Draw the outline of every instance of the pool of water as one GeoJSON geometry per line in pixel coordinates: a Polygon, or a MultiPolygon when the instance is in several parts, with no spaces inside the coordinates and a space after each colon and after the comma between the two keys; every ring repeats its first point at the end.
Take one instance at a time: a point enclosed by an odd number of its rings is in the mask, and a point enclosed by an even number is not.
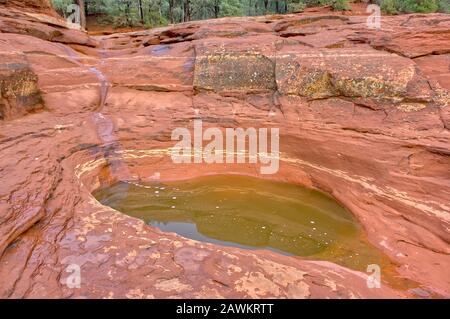
{"type": "Polygon", "coordinates": [[[320,192],[295,185],[242,176],[227,175],[223,176],[209,176],[184,181],[168,182],[156,182],[136,185],[125,182],[119,182],[107,188],[99,190],[93,194],[99,202],[131,216],[143,219],[147,223],[167,232],[174,232],[182,236],[200,241],[249,249],[267,249],[283,254],[332,261],[354,269],[365,271],[368,264],[382,265],[386,263],[385,257],[365,240],[363,232],[354,217],[332,198],[320,192]]]}

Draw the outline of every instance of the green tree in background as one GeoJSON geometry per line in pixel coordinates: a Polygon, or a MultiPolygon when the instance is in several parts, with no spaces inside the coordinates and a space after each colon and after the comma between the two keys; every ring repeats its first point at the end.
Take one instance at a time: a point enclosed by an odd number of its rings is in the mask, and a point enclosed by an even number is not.
{"type": "MultiPolygon", "coordinates": [[[[302,12],[307,6],[320,6],[329,5],[335,10],[350,10],[349,2],[359,2],[363,0],[230,0],[52,0],[55,8],[64,18],[68,15],[67,6],[73,3],[84,4],[86,15],[97,15],[99,23],[108,24],[117,27],[145,26],[150,27],[190,21],[231,16],[251,16],[269,14],[281,14],[295,12],[302,12]]],[[[438,11],[445,12],[450,12],[450,0],[375,0],[385,13],[392,14],[403,12],[421,12],[425,13],[438,11]]]]}
{"type": "Polygon", "coordinates": [[[415,13],[413,12],[426,13],[438,12],[450,13],[450,0],[379,0],[382,10],[389,14],[400,13],[415,13]]]}

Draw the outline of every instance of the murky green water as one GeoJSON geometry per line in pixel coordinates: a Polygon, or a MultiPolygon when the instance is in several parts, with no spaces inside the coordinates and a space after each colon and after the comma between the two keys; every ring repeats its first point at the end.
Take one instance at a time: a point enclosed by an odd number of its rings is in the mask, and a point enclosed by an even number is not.
{"type": "Polygon", "coordinates": [[[103,204],[134,217],[141,218],[147,223],[165,231],[177,233],[185,237],[201,241],[250,249],[268,249],[279,253],[332,261],[351,268],[365,271],[368,264],[385,264],[385,258],[365,240],[362,231],[353,216],[333,199],[319,192],[291,184],[268,181],[250,177],[228,175],[204,177],[185,181],[145,184],[140,187],[122,182],[94,193],[95,197],[103,204]]]}

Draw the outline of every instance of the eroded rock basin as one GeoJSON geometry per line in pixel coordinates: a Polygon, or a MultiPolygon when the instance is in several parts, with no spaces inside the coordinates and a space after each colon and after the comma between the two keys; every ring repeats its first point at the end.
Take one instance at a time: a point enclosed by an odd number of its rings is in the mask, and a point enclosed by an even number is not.
{"type": "Polygon", "coordinates": [[[231,175],[214,175],[190,180],[165,182],[141,183],[119,182],[109,187],[97,191],[92,194],[102,203],[128,215],[142,219],[148,224],[167,232],[173,232],[187,238],[216,244],[249,249],[268,249],[282,254],[328,260],[364,271],[369,264],[380,264],[380,254],[364,240],[363,232],[353,216],[334,200],[320,192],[292,184],[265,180],[252,177],[231,175]]]}
{"type": "MultiPolygon", "coordinates": [[[[150,226],[156,227],[164,232],[171,232],[196,241],[251,250],[268,250],[279,254],[313,260],[329,261],[356,270],[364,272],[377,267],[384,273],[383,281],[399,289],[405,291],[419,287],[417,283],[402,277],[395,271],[395,264],[381,251],[368,242],[363,229],[354,216],[335,200],[322,192],[295,184],[239,175],[221,175],[212,174],[186,180],[143,182],[121,181],[94,191],[93,195],[100,203],[130,216],[141,219],[150,226]]],[[[234,265],[239,267],[239,261],[234,265]]]]}

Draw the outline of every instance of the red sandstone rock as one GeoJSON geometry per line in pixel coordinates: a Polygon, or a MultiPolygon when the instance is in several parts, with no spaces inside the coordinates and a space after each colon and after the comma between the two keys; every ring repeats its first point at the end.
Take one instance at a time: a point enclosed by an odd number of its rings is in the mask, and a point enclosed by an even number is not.
{"type": "Polygon", "coordinates": [[[57,16],[51,5],[51,0],[1,0],[0,4],[6,8],[23,10],[27,12],[35,12],[44,13],[53,16],[57,16]]]}
{"type": "MultiPolygon", "coordinates": [[[[66,297],[113,298],[224,297],[350,298],[449,297],[450,231],[450,123],[447,51],[448,15],[437,14],[387,17],[382,31],[368,30],[362,17],[332,17],[314,12],[276,17],[226,18],[125,34],[91,37],[41,14],[48,9],[34,8],[31,16],[16,4],[0,9],[0,42],[3,65],[19,62],[21,71],[26,73],[28,91],[16,90],[34,97],[39,88],[46,110],[23,116],[22,105],[8,102],[21,118],[0,120],[0,298],[66,297]],[[280,127],[281,169],[272,179],[296,183],[326,191],[347,207],[361,223],[369,241],[388,257],[389,264],[382,272],[382,289],[368,289],[365,274],[332,263],[278,255],[267,251],[250,251],[197,242],[163,232],[98,203],[89,192],[118,179],[151,180],[157,171],[162,179],[188,178],[204,174],[233,172],[258,176],[254,165],[174,165],[167,156],[172,128],[191,125],[193,117],[202,116],[205,126],[280,127]],[[71,289],[65,284],[70,263],[81,266],[81,289],[71,289]]],[[[14,88],[17,82],[9,66],[0,88],[14,88]]]]}
{"type": "Polygon", "coordinates": [[[0,53],[1,64],[0,62],[0,118],[1,120],[14,118],[43,108],[43,103],[37,83],[38,81],[36,74],[32,72],[25,55],[21,53],[6,53],[0,53]]]}

